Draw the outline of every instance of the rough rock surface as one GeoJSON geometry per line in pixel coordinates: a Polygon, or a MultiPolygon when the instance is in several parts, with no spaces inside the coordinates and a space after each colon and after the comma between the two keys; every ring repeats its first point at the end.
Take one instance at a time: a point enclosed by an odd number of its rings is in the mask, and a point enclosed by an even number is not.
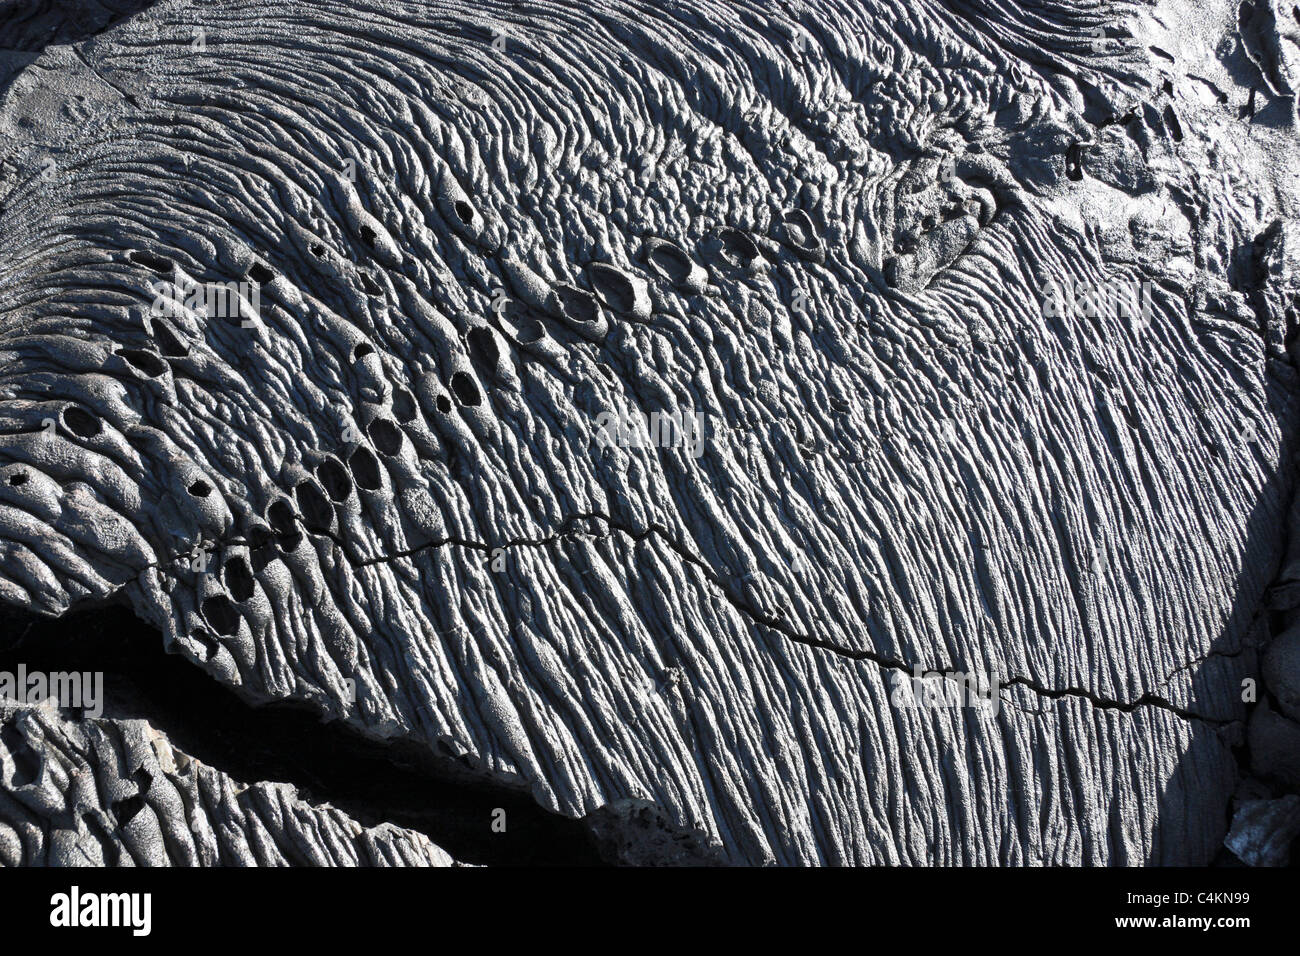
{"type": "MultiPolygon", "coordinates": [[[[629,850],[623,862],[1035,864],[1206,863],[1222,844],[1249,704],[1242,692],[1270,630],[1260,599],[1293,608],[1284,530],[1291,510],[1297,284],[1295,25],[1285,4],[895,2],[282,2],[211,0],[116,8],[80,29],[46,3],[5,27],[15,59],[0,110],[0,602],[51,616],[116,596],[161,632],[166,649],[254,702],[305,705],[366,735],[458,761],[478,778],[526,786],[541,806],[568,816],[645,814],[693,837],[629,850]],[[991,674],[1000,686],[997,711],[899,705],[913,670],[991,674]],[[609,443],[600,423],[629,411],[703,417],[702,442],[609,443]],[[197,311],[191,284],[243,283],[233,306],[197,311]],[[36,41],[22,23],[61,24],[36,41]]],[[[268,784],[244,790],[226,853],[271,831],[269,858],[375,859],[374,834],[268,784]]],[[[45,723],[42,739],[78,767],[101,738],[118,742],[96,765],[108,790],[135,772],[137,725],[45,723]]],[[[110,807],[94,840],[181,860],[185,843],[133,841],[110,807]]],[[[388,832],[385,859],[445,861],[415,834],[388,832]]],[[[40,783],[60,813],[79,806],[66,772],[40,783]]],[[[3,807],[24,793],[6,761],[3,807]]],[[[197,776],[226,795],[235,788],[210,768],[197,776]]]]}
{"type": "Polygon", "coordinates": [[[84,720],[73,723],[39,710],[22,709],[5,712],[1,729],[5,787],[0,799],[0,863],[7,866],[30,865],[64,866],[165,865],[207,866],[362,865],[449,866],[452,859],[421,833],[384,824],[367,830],[336,809],[306,804],[290,785],[260,782],[246,787],[177,751],[145,722],[84,720]]]}
{"type": "Polygon", "coordinates": [[[1300,834],[1300,796],[1289,794],[1281,799],[1243,801],[1234,817],[1233,825],[1224,843],[1241,860],[1252,866],[1285,866],[1289,861],[1291,844],[1300,834]]]}

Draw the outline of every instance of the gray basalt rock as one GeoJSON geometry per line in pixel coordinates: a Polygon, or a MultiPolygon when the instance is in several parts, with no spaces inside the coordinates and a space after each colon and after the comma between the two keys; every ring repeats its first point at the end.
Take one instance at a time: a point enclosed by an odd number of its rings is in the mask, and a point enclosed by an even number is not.
{"type": "Polygon", "coordinates": [[[1234,815],[1232,827],[1224,843],[1241,860],[1252,866],[1285,866],[1289,863],[1291,843],[1300,835],[1300,796],[1290,794],[1280,799],[1244,801],[1234,815]]]}
{"type": "MultiPolygon", "coordinates": [[[[526,4],[368,0],[337,6],[267,0],[162,1],[81,31],[59,31],[6,81],[0,123],[0,602],[47,616],[115,597],[161,633],[165,648],[251,702],[309,708],[371,740],[454,761],[471,779],[525,788],[544,809],[590,821],[618,862],[828,864],[1204,864],[1221,847],[1247,711],[1242,691],[1268,633],[1256,612],[1282,561],[1293,484],[1296,194],[1292,28],[1259,14],[1241,32],[1227,2],[1124,5],[842,2],[526,4]],[[992,698],[961,697],[931,671],[981,677],[992,698]],[[632,417],[651,434],[611,440],[602,423],[632,417]]],[[[228,798],[231,848],[266,830],[276,838],[259,862],[445,862],[445,854],[409,831],[374,836],[267,781],[228,798]],[[326,819],[336,841],[303,844],[306,822],[326,819]]],[[[183,857],[185,841],[135,837],[100,806],[101,833],[69,820],[69,853],[183,857]]],[[[66,718],[49,731],[83,748],[141,728],[66,718]]],[[[72,775],[51,782],[50,814],[77,809],[72,775]]],[[[144,819],[185,832],[181,799],[144,819]]],[[[58,6],[37,4],[34,21],[63,24],[58,6]]],[[[6,776],[1,808],[22,789],[6,776]]]]}
{"type": "Polygon", "coordinates": [[[421,833],[386,824],[366,829],[335,808],[315,806],[302,800],[293,787],[278,783],[243,784],[175,749],[156,729],[141,721],[64,720],[47,709],[7,708],[0,728],[4,786],[0,800],[0,861],[3,865],[92,866],[274,866],[297,865],[328,866],[450,866],[453,859],[421,833]]]}

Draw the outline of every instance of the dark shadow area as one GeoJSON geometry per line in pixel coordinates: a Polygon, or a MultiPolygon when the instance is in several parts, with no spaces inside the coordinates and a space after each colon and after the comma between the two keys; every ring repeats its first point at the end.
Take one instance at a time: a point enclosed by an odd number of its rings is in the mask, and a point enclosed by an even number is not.
{"type": "MultiPolygon", "coordinates": [[[[1254,679],[1258,700],[1264,700],[1260,662],[1271,631],[1267,595],[1286,553],[1288,516],[1295,489],[1293,467],[1300,414],[1300,377],[1290,359],[1268,357],[1268,410],[1281,433],[1277,467],[1264,483],[1249,520],[1233,606],[1224,630],[1194,671],[1188,710],[1234,721],[1221,727],[1196,720],[1190,743],[1162,791],[1148,865],[1243,865],[1222,844],[1231,824],[1235,791],[1250,774],[1246,735],[1247,720],[1256,703],[1243,701],[1243,679],[1254,679]],[[1230,781],[1212,776],[1225,747],[1237,765],[1230,781]],[[1196,844],[1215,844],[1203,860],[1196,844]]],[[[1233,283],[1251,299],[1253,260],[1250,254],[1237,263],[1233,283]]]]}
{"type": "Polygon", "coordinates": [[[586,822],[545,811],[523,790],[469,779],[468,765],[434,757],[415,745],[368,740],[339,722],[323,723],[309,711],[285,705],[253,706],[182,657],[164,652],[161,633],[136,618],[127,608],[116,605],[70,613],[56,621],[0,607],[0,670],[14,672],[21,662],[30,671],[98,671],[104,673],[104,718],[144,719],[166,735],[178,749],[243,783],[282,782],[296,786],[305,801],[331,804],[368,827],[387,822],[422,832],[459,861],[487,865],[602,865],[597,845],[586,822]],[[492,832],[493,813],[505,810],[506,832],[492,832]]]}
{"type": "Polygon", "coordinates": [[[153,4],[154,0],[0,0],[0,49],[17,51],[38,52],[49,45],[74,43],[98,34],[153,4]]]}

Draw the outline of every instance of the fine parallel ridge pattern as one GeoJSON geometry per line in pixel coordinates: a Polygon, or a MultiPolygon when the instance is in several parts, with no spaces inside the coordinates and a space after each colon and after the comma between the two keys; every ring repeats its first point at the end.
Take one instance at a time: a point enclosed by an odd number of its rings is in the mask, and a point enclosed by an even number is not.
{"type": "MultiPolygon", "coordinates": [[[[253,704],[305,708],[381,746],[411,747],[574,820],[614,806],[643,806],[707,857],[733,864],[1202,864],[1216,856],[1226,833],[1269,614],[1290,606],[1278,581],[1290,523],[1300,262],[1293,90],[1296,25],[1243,23],[1234,4],[960,0],[601,0],[591,3],[394,0],[166,0],[109,5],[76,24],[53,3],[25,3],[2,37],[11,51],[0,89],[0,603],[48,617],[122,600],[191,666],[253,704]],[[988,674],[996,707],[906,706],[915,674],[988,674]]],[[[3,719],[1,808],[41,797],[48,837],[15,839],[16,811],[0,810],[3,862],[99,860],[449,864],[453,857],[417,830],[364,826],[276,781],[232,781],[220,766],[188,771],[148,722],[17,710],[3,719]],[[165,792],[144,836],[76,781],[79,768],[128,803],[140,772],[165,792]],[[19,780],[31,747],[44,748],[43,780],[19,780]]]]}

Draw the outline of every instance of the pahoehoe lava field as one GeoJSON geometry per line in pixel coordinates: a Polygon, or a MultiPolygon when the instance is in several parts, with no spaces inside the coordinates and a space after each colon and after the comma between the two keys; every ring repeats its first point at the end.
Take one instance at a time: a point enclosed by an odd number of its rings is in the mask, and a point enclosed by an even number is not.
{"type": "Polygon", "coordinates": [[[1295,500],[1300,348],[1300,10],[1281,0],[591,0],[0,0],[0,865],[434,865],[1280,865],[1300,832],[1300,517],[1295,500]]]}

